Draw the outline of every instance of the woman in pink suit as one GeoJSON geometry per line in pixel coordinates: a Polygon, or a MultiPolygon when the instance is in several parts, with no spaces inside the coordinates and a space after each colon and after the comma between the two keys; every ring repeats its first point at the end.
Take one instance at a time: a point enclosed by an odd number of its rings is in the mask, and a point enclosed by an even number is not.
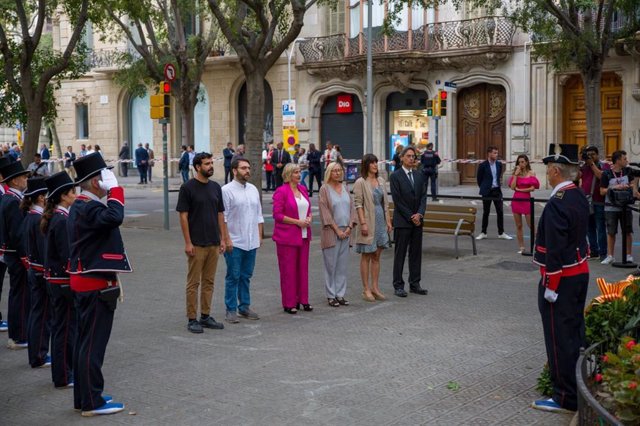
{"type": "Polygon", "coordinates": [[[296,164],[290,163],[285,166],[282,175],[285,184],[277,188],[273,196],[273,216],[275,223],[273,234],[273,239],[276,244],[280,276],[283,310],[290,314],[297,314],[300,304],[305,311],[312,311],[313,309],[308,300],[308,273],[309,247],[311,239],[311,211],[309,199],[306,188],[300,184],[301,176],[300,168],[296,164]]]}
{"type": "Polygon", "coordinates": [[[523,215],[530,230],[532,226],[530,210],[530,202],[531,194],[535,189],[539,189],[540,185],[539,182],[530,166],[529,160],[526,155],[519,155],[516,160],[516,166],[509,181],[510,188],[514,190],[513,200],[511,206],[516,226],[518,243],[520,248],[518,252],[520,255],[525,251],[523,233],[523,224],[522,217],[523,215]]]}

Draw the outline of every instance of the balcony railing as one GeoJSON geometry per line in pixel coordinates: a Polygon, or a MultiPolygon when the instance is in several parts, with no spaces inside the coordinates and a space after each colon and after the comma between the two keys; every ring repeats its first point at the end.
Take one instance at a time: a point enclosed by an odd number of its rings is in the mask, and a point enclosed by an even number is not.
{"type": "MultiPolygon", "coordinates": [[[[403,52],[407,51],[431,53],[481,47],[510,46],[516,29],[513,23],[504,17],[493,16],[467,20],[434,23],[425,25],[418,29],[406,31],[397,31],[390,35],[376,35],[372,41],[373,55],[394,52],[403,52]]],[[[343,34],[312,38],[301,41],[298,46],[306,63],[311,63],[338,60],[365,55],[367,47],[366,33],[360,33],[357,37],[349,38],[343,34]]]]}

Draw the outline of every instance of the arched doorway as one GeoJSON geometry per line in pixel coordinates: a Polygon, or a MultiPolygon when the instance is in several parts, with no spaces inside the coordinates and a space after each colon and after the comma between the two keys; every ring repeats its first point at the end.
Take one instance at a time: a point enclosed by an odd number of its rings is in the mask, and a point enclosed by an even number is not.
{"type": "MultiPolygon", "coordinates": [[[[273,142],[274,138],[273,123],[273,95],[269,84],[265,79],[264,84],[264,92],[265,99],[264,104],[263,139],[264,144],[273,142]]],[[[238,136],[239,144],[244,144],[247,124],[247,86],[244,82],[239,92],[238,107],[238,136]]]]}
{"type": "Polygon", "coordinates": [[[198,95],[198,101],[194,110],[194,146],[195,152],[211,152],[212,148],[211,146],[209,112],[209,100],[207,91],[204,85],[201,84],[198,95]]]}
{"type": "MultiPolygon", "coordinates": [[[[129,101],[129,124],[128,135],[130,154],[130,159],[135,159],[133,154],[139,143],[145,144],[149,143],[150,148],[154,150],[153,131],[153,121],[150,117],[150,97],[148,92],[142,97],[131,97],[129,101]]],[[[135,163],[130,163],[132,167],[135,167],[135,163]]]]}
{"type": "Polygon", "coordinates": [[[340,146],[341,152],[344,159],[360,159],[363,155],[364,148],[363,115],[362,106],[359,98],[355,95],[346,93],[342,93],[326,98],[321,109],[320,136],[320,144],[321,150],[325,150],[327,141],[340,146]]]}
{"type": "MultiPolygon", "coordinates": [[[[506,145],[506,92],[503,86],[483,83],[460,90],[457,99],[457,159],[481,160],[486,158],[486,151],[489,146],[497,146],[499,151],[499,158],[504,158],[506,145]]],[[[458,163],[461,184],[476,183],[477,164],[464,164],[458,163]]]]}
{"type": "Polygon", "coordinates": [[[386,137],[385,150],[386,158],[390,160],[393,156],[397,145],[401,145],[406,146],[410,144],[414,144],[420,149],[425,148],[429,140],[429,120],[427,115],[426,106],[428,95],[426,91],[411,89],[403,93],[397,92],[389,94],[386,101],[385,125],[387,138],[386,137]]]}
{"type": "MultiPolygon", "coordinates": [[[[603,143],[607,157],[622,147],[622,83],[619,77],[614,73],[603,73],[601,80],[601,103],[602,123],[604,139],[603,143]]],[[[569,144],[576,144],[580,147],[587,145],[587,132],[584,88],[581,76],[573,75],[564,86],[563,97],[564,104],[563,111],[563,142],[569,144]]]]}

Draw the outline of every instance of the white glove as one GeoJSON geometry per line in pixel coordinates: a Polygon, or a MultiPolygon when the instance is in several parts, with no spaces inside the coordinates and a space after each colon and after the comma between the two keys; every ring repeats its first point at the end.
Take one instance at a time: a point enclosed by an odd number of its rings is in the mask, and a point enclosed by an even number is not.
{"type": "Polygon", "coordinates": [[[100,188],[106,191],[110,191],[113,188],[119,186],[116,177],[112,171],[108,169],[103,169],[101,172],[101,179],[99,182],[100,188]]]}
{"type": "Polygon", "coordinates": [[[547,288],[545,289],[544,298],[550,303],[555,303],[558,297],[558,294],[554,291],[547,288]]]}

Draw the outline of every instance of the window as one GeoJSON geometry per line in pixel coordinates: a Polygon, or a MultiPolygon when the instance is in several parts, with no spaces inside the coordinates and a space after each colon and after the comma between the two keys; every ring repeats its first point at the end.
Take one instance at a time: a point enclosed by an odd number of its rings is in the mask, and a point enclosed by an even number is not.
{"type": "Polygon", "coordinates": [[[76,133],[77,139],[89,139],[89,129],[88,108],[88,104],[81,103],[76,105],[76,133]]]}
{"type": "Polygon", "coordinates": [[[345,5],[344,0],[338,0],[335,6],[335,10],[329,6],[326,7],[327,13],[325,24],[325,35],[333,35],[337,34],[344,33],[345,29],[345,5]]]}

